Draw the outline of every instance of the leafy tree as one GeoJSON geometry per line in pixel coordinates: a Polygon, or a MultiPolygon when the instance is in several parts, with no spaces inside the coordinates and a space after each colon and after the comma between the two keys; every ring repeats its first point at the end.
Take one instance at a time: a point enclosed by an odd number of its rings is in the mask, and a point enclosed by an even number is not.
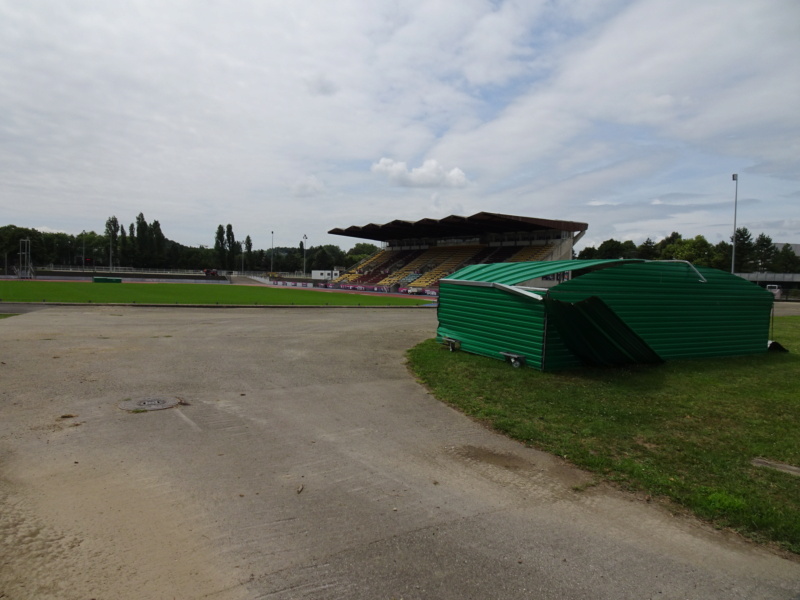
{"type": "Polygon", "coordinates": [[[175,242],[166,239],[165,244],[165,254],[163,258],[163,262],[164,268],[185,268],[198,269],[203,264],[202,262],[194,264],[188,267],[183,267],[179,266],[181,262],[181,257],[189,248],[175,242]]]}
{"type": "Polygon", "coordinates": [[[800,259],[789,244],[784,244],[784,246],[778,251],[776,253],[770,264],[769,269],[771,272],[780,273],[800,273],[800,259]]]}
{"type": "Polygon", "coordinates": [[[635,258],[637,248],[633,242],[629,240],[622,242],[616,240],[612,238],[603,242],[598,248],[595,258],[602,259],[610,259],[631,258],[635,258]]]}
{"type": "Polygon", "coordinates": [[[344,266],[346,259],[345,253],[337,246],[333,245],[324,245],[308,250],[312,260],[309,261],[310,269],[325,270],[330,270],[337,266],[344,266]]]}
{"type": "Polygon", "coordinates": [[[150,245],[153,255],[151,265],[160,268],[164,268],[165,265],[167,241],[161,229],[160,224],[157,220],[154,220],[150,226],[149,230],[150,236],[150,245]]]}
{"type": "Polygon", "coordinates": [[[74,236],[60,232],[40,232],[36,230],[30,230],[27,236],[31,241],[32,259],[34,263],[45,264],[71,264],[74,260],[74,251],[76,243],[74,236]]]}
{"type": "Polygon", "coordinates": [[[721,241],[713,247],[711,254],[710,267],[725,271],[730,271],[732,246],[727,242],[721,241]]]}
{"type": "Polygon", "coordinates": [[[120,227],[119,238],[118,263],[121,266],[130,266],[129,262],[130,260],[130,251],[128,237],[124,226],[120,227]]]}
{"type": "Polygon", "coordinates": [[[13,257],[8,264],[19,264],[20,240],[27,239],[30,243],[31,260],[34,266],[39,265],[44,265],[53,262],[53,255],[54,245],[47,243],[46,234],[42,233],[35,229],[10,226],[15,229],[10,237],[9,252],[9,258],[13,257]]]}
{"type": "Polygon", "coordinates": [[[269,262],[267,251],[261,249],[253,252],[252,261],[252,269],[260,269],[265,271],[269,269],[268,260],[269,262]]]}
{"type": "Polygon", "coordinates": [[[297,272],[302,269],[303,257],[302,250],[297,248],[279,247],[274,248],[274,272],[297,272]]]}
{"type": "Polygon", "coordinates": [[[174,268],[187,269],[198,269],[213,268],[217,263],[218,255],[215,249],[203,246],[197,247],[187,247],[174,243],[172,246],[177,253],[176,262],[171,263],[174,268]]]}
{"type": "Polygon", "coordinates": [[[139,254],[136,235],[135,229],[133,223],[130,223],[128,230],[128,241],[129,249],[128,266],[135,266],[138,262],[138,258],[139,254]]]}
{"type": "Polygon", "coordinates": [[[119,258],[118,253],[118,239],[120,227],[118,220],[116,216],[108,218],[105,225],[105,234],[108,239],[110,256],[109,257],[109,265],[112,266],[115,259],[118,261],[119,258]]]}
{"type": "Polygon", "coordinates": [[[376,245],[368,243],[357,243],[346,253],[343,265],[349,267],[354,265],[364,260],[379,250],[379,249],[376,245]]]}
{"type": "Polygon", "coordinates": [[[648,260],[653,260],[658,258],[658,251],[655,243],[652,239],[648,237],[644,242],[637,247],[636,256],[638,258],[648,260]]]}
{"type": "Polygon", "coordinates": [[[244,248],[245,246],[245,264],[247,269],[252,269],[253,252],[252,249],[252,240],[248,234],[245,239],[244,248]]]}
{"type": "Polygon", "coordinates": [[[222,224],[219,224],[216,232],[214,250],[216,254],[217,267],[221,269],[226,267],[227,262],[227,256],[225,242],[225,231],[222,224]]]}
{"type": "Polygon", "coordinates": [[[149,264],[152,259],[152,246],[151,237],[148,224],[141,211],[136,218],[136,256],[134,266],[139,267],[149,266],[149,264]]]}
{"type": "Polygon", "coordinates": [[[237,270],[244,270],[244,258],[243,245],[241,241],[236,241],[234,245],[233,258],[233,268],[237,270]]]}
{"type": "Polygon", "coordinates": [[[677,232],[672,232],[671,234],[656,244],[656,248],[658,253],[658,258],[672,258],[669,256],[665,256],[663,253],[666,247],[672,245],[681,240],[682,240],[682,236],[677,232]]]}
{"type": "Polygon", "coordinates": [[[86,267],[92,267],[96,265],[106,264],[105,258],[108,256],[107,238],[92,231],[80,233],[76,240],[76,262],[80,262],[86,267]]]}
{"type": "MultiPolygon", "coordinates": [[[[746,227],[736,228],[735,238],[734,273],[752,272],[756,260],[755,249],[755,244],[752,239],[752,235],[746,227]]],[[[733,241],[733,235],[731,239],[733,241]]]]}
{"type": "Polygon", "coordinates": [[[262,260],[260,264],[262,269],[268,271],[272,271],[274,267],[275,259],[274,248],[270,248],[264,255],[262,260]]]}
{"type": "Polygon", "coordinates": [[[346,255],[370,255],[376,252],[381,249],[377,245],[370,243],[361,242],[354,245],[351,249],[347,251],[346,255]]]}
{"type": "Polygon", "coordinates": [[[331,268],[332,259],[325,247],[318,247],[314,248],[312,247],[308,252],[309,256],[308,267],[309,271],[315,269],[324,269],[326,270],[331,268]]]}
{"type": "Polygon", "coordinates": [[[755,267],[757,271],[762,272],[767,271],[778,251],[773,243],[771,238],[763,233],[760,233],[754,243],[754,247],[755,267]]]}
{"type": "Polygon", "coordinates": [[[301,262],[303,273],[305,274],[307,266],[308,253],[307,253],[304,240],[299,241],[299,258],[301,262]]]}
{"type": "Polygon", "coordinates": [[[225,232],[225,245],[227,261],[226,262],[225,268],[232,270],[235,268],[235,260],[237,252],[237,246],[235,237],[232,226],[231,224],[227,224],[225,232]]]}
{"type": "Polygon", "coordinates": [[[84,231],[76,237],[76,247],[74,264],[80,265],[84,268],[92,264],[91,236],[95,236],[94,232],[88,232],[84,231]]]}
{"type": "MultiPolygon", "coordinates": [[[[197,269],[215,266],[217,253],[214,249],[204,247],[196,248],[186,247],[165,237],[158,221],[148,224],[140,212],[135,224],[131,223],[127,231],[114,216],[106,221],[103,235],[87,230],[75,235],[58,232],[44,232],[12,225],[0,226],[0,273],[11,273],[13,266],[19,263],[20,240],[30,240],[31,258],[34,265],[39,267],[67,264],[91,266],[108,264],[110,246],[115,265],[128,266],[197,269]],[[140,239],[144,253],[138,252],[140,239]]],[[[234,255],[241,260],[242,243],[235,243],[234,255]]],[[[264,251],[253,251],[251,240],[248,246],[252,254],[263,260],[264,251]]],[[[225,241],[225,232],[222,228],[221,238],[225,241]]],[[[298,251],[291,249],[296,256],[298,251]]]]}
{"type": "Polygon", "coordinates": [[[666,259],[685,260],[703,266],[710,266],[712,260],[713,248],[703,235],[699,235],[694,238],[686,240],[680,239],[665,247],[662,251],[662,259],[666,259]]]}
{"type": "Polygon", "coordinates": [[[634,242],[630,240],[627,240],[622,243],[623,254],[623,258],[629,259],[630,258],[636,258],[637,252],[637,248],[634,242]]]}
{"type": "Polygon", "coordinates": [[[44,247],[41,241],[41,237],[35,230],[14,226],[16,225],[8,225],[0,228],[0,251],[3,255],[3,268],[5,269],[7,263],[9,272],[12,272],[11,267],[19,264],[19,256],[20,240],[28,238],[31,242],[31,258],[35,266],[39,261],[35,247],[38,246],[38,254],[44,258],[44,247]]]}
{"type": "MultiPolygon", "coordinates": [[[[367,243],[359,243],[345,253],[337,245],[306,247],[304,239],[296,248],[274,248],[274,258],[271,250],[254,250],[249,234],[242,243],[236,241],[231,224],[217,226],[214,247],[187,247],[168,239],[164,234],[158,221],[148,224],[142,212],[126,230],[113,215],[106,222],[103,236],[92,231],[74,235],[55,232],[44,232],[12,225],[0,226],[0,270],[18,263],[19,241],[29,238],[34,265],[43,266],[50,264],[108,264],[109,246],[112,250],[115,264],[123,266],[199,269],[211,267],[235,269],[244,261],[245,268],[269,270],[272,266],[277,272],[299,272],[303,267],[304,247],[306,251],[306,270],[317,269],[327,270],[339,266],[350,266],[379,250],[377,246],[367,243]]],[[[675,258],[728,271],[731,265],[732,244],[722,241],[713,246],[701,235],[686,240],[676,231],[666,238],[656,243],[650,238],[637,247],[632,241],[606,240],[597,247],[586,247],[577,256],[581,259],[604,258],[675,258]]],[[[736,272],[752,270],[792,273],[800,272],[800,259],[788,244],[778,250],[768,235],[760,233],[755,240],[745,227],[736,230],[736,272]]]]}

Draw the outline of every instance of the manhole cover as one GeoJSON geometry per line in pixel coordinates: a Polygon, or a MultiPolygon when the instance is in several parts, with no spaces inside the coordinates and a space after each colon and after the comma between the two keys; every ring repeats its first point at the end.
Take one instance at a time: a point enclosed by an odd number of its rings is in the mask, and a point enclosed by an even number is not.
{"type": "Polygon", "coordinates": [[[179,398],[149,397],[135,399],[128,399],[119,403],[119,408],[130,411],[148,411],[159,410],[173,407],[179,403],[179,398]]]}

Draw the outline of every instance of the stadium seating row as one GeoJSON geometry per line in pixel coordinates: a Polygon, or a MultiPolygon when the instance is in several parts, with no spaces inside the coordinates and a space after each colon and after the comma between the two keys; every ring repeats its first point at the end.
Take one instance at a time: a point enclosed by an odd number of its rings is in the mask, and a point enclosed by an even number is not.
{"type": "Polygon", "coordinates": [[[343,283],[386,286],[398,285],[424,289],[437,286],[439,281],[459,269],[470,264],[506,262],[519,262],[545,260],[555,246],[551,244],[533,246],[517,247],[490,247],[473,245],[432,247],[425,250],[394,250],[384,249],[358,264],[332,282],[343,283]]]}

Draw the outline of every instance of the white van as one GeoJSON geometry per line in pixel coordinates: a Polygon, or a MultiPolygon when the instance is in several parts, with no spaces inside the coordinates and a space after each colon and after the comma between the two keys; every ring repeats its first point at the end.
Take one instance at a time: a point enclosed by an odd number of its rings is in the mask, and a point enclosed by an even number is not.
{"type": "Polygon", "coordinates": [[[769,291],[774,295],[775,299],[781,299],[782,291],[780,286],[775,284],[768,284],[765,288],[769,291]]]}

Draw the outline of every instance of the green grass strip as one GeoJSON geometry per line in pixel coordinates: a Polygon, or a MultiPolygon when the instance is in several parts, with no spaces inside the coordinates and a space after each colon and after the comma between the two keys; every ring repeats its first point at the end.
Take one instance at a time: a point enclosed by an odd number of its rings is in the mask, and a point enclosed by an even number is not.
{"type": "Polygon", "coordinates": [[[800,317],[780,317],[775,319],[774,336],[790,353],[767,353],[745,357],[672,361],[660,366],[605,369],[588,368],[548,374],[530,369],[514,369],[504,362],[461,352],[452,353],[431,339],[408,351],[411,367],[437,398],[519,441],[565,458],[605,480],[658,497],[666,497],[719,527],[729,527],[755,540],[772,542],[800,554],[800,476],[751,465],[752,459],[761,458],[800,467],[800,317]]]}
{"type": "Polygon", "coordinates": [[[315,291],[304,289],[218,284],[158,283],[108,283],[29,281],[0,281],[0,302],[40,302],[112,304],[116,303],[157,304],[251,305],[256,306],[270,305],[339,306],[411,306],[430,303],[432,299],[414,298],[401,298],[390,296],[315,291]]]}

